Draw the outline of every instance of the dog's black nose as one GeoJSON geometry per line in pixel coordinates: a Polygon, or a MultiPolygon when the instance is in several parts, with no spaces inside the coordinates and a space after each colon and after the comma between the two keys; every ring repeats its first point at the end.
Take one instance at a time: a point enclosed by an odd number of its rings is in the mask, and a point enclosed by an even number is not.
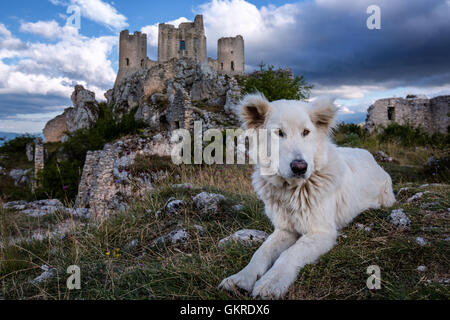
{"type": "Polygon", "coordinates": [[[302,175],[305,173],[306,173],[308,165],[306,161],[304,160],[293,160],[290,165],[292,172],[296,175],[302,175]]]}

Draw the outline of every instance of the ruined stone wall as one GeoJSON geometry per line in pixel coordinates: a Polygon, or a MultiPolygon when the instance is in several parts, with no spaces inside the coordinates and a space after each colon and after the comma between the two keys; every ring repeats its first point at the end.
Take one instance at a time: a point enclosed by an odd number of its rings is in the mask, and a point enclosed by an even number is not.
{"type": "Polygon", "coordinates": [[[147,58],[147,35],[137,31],[132,35],[130,35],[128,30],[124,30],[120,33],[119,52],[119,69],[118,74],[116,80],[116,84],[121,81],[129,75],[154,63],[156,63],[147,58]]]}
{"type": "Polygon", "coordinates": [[[243,36],[239,35],[235,37],[226,37],[218,39],[218,48],[217,71],[222,74],[239,75],[245,73],[245,66],[244,41],[243,36]]]}
{"type": "Polygon", "coordinates": [[[44,169],[45,153],[44,146],[43,142],[41,138],[39,138],[35,140],[34,161],[34,177],[32,186],[33,190],[38,186],[39,176],[39,172],[40,172],[44,169]]]}
{"type": "Polygon", "coordinates": [[[373,131],[378,126],[386,126],[392,123],[397,123],[403,125],[410,125],[423,128],[429,133],[439,132],[446,133],[450,123],[450,119],[448,115],[450,111],[450,96],[440,96],[431,99],[421,98],[410,98],[406,99],[400,98],[390,98],[377,100],[373,105],[369,107],[365,126],[369,131],[373,131]]]}
{"type": "Polygon", "coordinates": [[[159,24],[158,49],[158,62],[165,62],[175,58],[190,58],[198,62],[203,62],[207,60],[206,49],[206,38],[203,23],[203,19],[202,15],[196,15],[194,22],[181,23],[177,29],[175,26],[167,24],[159,24]]]}

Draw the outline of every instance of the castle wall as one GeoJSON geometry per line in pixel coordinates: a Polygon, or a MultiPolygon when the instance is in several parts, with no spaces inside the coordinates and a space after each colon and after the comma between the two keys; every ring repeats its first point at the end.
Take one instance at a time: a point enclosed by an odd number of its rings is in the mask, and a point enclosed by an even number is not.
{"type": "Polygon", "coordinates": [[[240,75],[245,73],[244,45],[244,41],[243,36],[239,35],[235,37],[230,37],[220,38],[218,41],[218,48],[217,71],[220,73],[225,74],[236,75],[240,75]]]}
{"type": "Polygon", "coordinates": [[[429,133],[439,132],[446,133],[447,129],[450,124],[450,119],[448,115],[450,111],[450,96],[441,96],[430,99],[417,98],[413,99],[391,98],[377,100],[373,105],[369,107],[365,126],[369,131],[373,131],[378,126],[386,126],[392,123],[397,123],[403,125],[411,125],[415,127],[422,127],[429,133]]]}
{"type": "Polygon", "coordinates": [[[203,62],[207,60],[206,51],[206,38],[203,25],[203,17],[200,15],[196,15],[194,22],[181,23],[177,29],[175,26],[167,24],[159,24],[158,49],[158,62],[165,62],[176,57],[178,59],[184,57],[191,58],[198,62],[203,62]]]}
{"type": "Polygon", "coordinates": [[[129,75],[150,65],[152,62],[147,56],[147,35],[140,32],[136,32],[132,35],[130,35],[128,30],[125,30],[120,33],[119,54],[119,69],[118,74],[116,80],[116,84],[121,81],[129,75]]]}

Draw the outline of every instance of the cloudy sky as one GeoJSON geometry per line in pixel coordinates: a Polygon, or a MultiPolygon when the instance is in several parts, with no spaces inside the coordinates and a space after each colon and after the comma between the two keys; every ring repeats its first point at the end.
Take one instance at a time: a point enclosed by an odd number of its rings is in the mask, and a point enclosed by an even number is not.
{"type": "Polygon", "coordinates": [[[40,132],[47,120],[59,114],[71,104],[69,98],[75,84],[79,83],[96,92],[97,98],[103,98],[104,91],[112,87],[118,66],[118,35],[121,29],[142,30],[148,34],[148,54],[151,59],[157,59],[157,24],[161,22],[179,23],[193,20],[196,14],[203,13],[208,43],[208,56],[215,58],[217,39],[223,36],[243,35],[245,40],[247,70],[253,70],[261,61],[280,67],[291,67],[295,74],[304,74],[307,80],[314,85],[313,96],[324,95],[333,96],[341,107],[340,120],[363,122],[367,107],[376,99],[394,96],[402,97],[409,93],[424,94],[431,97],[450,93],[450,0],[311,0],[301,1],[263,0],[259,1],[227,0],[197,1],[177,0],[173,1],[123,0],[18,0],[0,2],[0,132],[40,132]],[[368,30],[366,22],[369,16],[366,9],[371,5],[379,5],[381,12],[381,29],[368,30]],[[69,6],[78,6],[81,15],[79,30],[67,24],[69,6]]]}

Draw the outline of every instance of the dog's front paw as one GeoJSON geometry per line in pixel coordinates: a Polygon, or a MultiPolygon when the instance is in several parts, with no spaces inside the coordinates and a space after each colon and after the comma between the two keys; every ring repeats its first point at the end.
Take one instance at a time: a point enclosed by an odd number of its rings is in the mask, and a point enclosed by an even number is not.
{"type": "Polygon", "coordinates": [[[279,299],[283,297],[289,289],[290,283],[287,278],[280,274],[269,273],[264,276],[259,280],[255,284],[252,292],[252,296],[256,298],[256,297],[260,297],[263,299],[279,299]]]}
{"type": "Polygon", "coordinates": [[[247,291],[247,292],[251,292],[252,289],[256,281],[256,277],[249,274],[249,273],[241,271],[242,272],[240,272],[229,277],[224,279],[219,286],[219,289],[224,289],[230,291],[236,291],[237,288],[240,288],[247,291]]]}

